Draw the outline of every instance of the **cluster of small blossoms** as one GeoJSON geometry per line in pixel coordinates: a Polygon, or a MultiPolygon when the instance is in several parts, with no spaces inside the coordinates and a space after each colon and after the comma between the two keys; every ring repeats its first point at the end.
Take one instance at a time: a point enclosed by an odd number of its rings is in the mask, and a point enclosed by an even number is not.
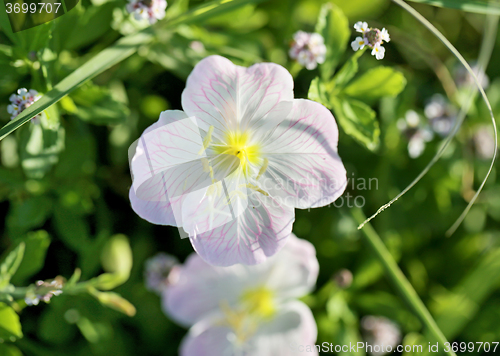
{"type": "Polygon", "coordinates": [[[407,137],[409,141],[408,146],[408,153],[411,158],[416,158],[420,156],[423,152],[425,148],[426,143],[432,140],[434,136],[432,129],[427,125],[422,124],[419,116],[414,110],[410,110],[405,113],[405,118],[399,119],[397,123],[398,129],[407,137]]]}
{"type": "MultiPolygon", "coordinates": [[[[12,120],[27,108],[40,98],[37,91],[32,89],[28,90],[26,88],[22,88],[17,90],[17,94],[12,94],[9,99],[11,104],[7,106],[7,110],[10,115],[11,113],[11,120],[12,120]]],[[[41,116],[41,114],[39,114],[34,117],[30,120],[34,123],[38,123],[41,116]]]]}
{"type": "Polygon", "coordinates": [[[148,20],[150,24],[153,24],[165,17],[165,12],[167,5],[166,0],[130,0],[126,7],[128,12],[134,15],[135,19],[139,21],[142,20],[148,20]]]}
{"type": "Polygon", "coordinates": [[[323,37],[317,33],[308,33],[303,31],[299,31],[294,34],[294,36],[289,53],[290,57],[309,70],[312,70],[316,68],[318,64],[324,63],[327,49],[324,43],[323,37]]]}
{"type": "Polygon", "coordinates": [[[176,281],[179,262],[176,257],[163,253],[159,253],[146,261],[144,273],[145,285],[147,289],[160,295],[165,288],[176,281]]]}
{"type": "Polygon", "coordinates": [[[372,351],[369,353],[374,356],[382,356],[388,353],[387,351],[395,348],[401,339],[401,333],[398,326],[390,320],[384,317],[379,317],[369,315],[371,316],[365,316],[361,321],[361,325],[365,341],[372,346],[372,351]],[[378,344],[378,348],[374,347],[378,344]]]}
{"type": "Polygon", "coordinates": [[[61,295],[62,291],[63,283],[61,278],[57,278],[50,281],[44,281],[40,280],[36,282],[36,288],[34,292],[30,294],[25,297],[25,301],[27,305],[38,305],[40,301],[48,303],[53,296],[61,295]],[[42,290],[47,291],[48,288],[48,292],[42,294],[38,294],[42,290]]]}
{"type": "Polygon", "coordinates": [[[351,44],[352,49],[356,51],[360,50],[367,46],[372,49],[371,54],[375,56],[377,60],[383,59],[385,55],[385,48],[381,45],[385,42],[390,42],[390,37],[388,31],[384,28],[380,30],[376,28],[369,28],[367,22],[363,22],[359,21],[354,25],[354,29],[363,35],[357,37],[351,44]]]}
{"type": "MultiPolygon", "coordinates": [[[[456,68],[454,72],[454,77],[456,84],[458,88],[468,88],[476,86],[475,80],[464,66],[460,64],[456,68]]],[[[474,73],[478,79],[479,82],[484,89],[488,88],[490,81],[483,68],[476,63],[470,63],[471,68],[474,73]]]]}
{"type": "Polygon", "coordinates": [[[435,94],[428,102],[425,107],[424,111],[425,115],[429,121],[429,123],[434,132],[443,137],[448,135],[452,129],[456,121],[456,108],[452,104],[447,101],[443,95],[439,94],[435,94]]]}

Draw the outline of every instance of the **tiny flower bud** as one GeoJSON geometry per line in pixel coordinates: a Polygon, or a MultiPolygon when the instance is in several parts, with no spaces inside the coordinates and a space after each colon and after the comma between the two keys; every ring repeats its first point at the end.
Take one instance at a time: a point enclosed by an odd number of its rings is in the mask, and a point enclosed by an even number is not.
{"type": "Polygon", "coordinates": [[[334,275],[334,280],[337,286],[342,289],[346,289],[350,287],[352,283],[353,279],[353,277],[352,272],[346,269],[343,269],[339,271],[334,275]]]}

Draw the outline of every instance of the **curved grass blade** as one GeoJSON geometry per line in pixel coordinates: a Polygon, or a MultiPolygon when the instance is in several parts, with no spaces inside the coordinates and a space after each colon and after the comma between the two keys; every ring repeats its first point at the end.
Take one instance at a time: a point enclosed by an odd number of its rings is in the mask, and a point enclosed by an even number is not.
{"type": "MultiPolygon", "coordinates": [[[[497,154],[498,142],[497,129],[494,114],[491,106],[484,90],[475,74],[467,62],[454,46],[448,41],[444,35],[435,28],[432,24],[413,8],[401,0],[392,0],[412,15],[432,32],[455,56],[465,67],[474,80],[477,87],[486,104],[491,117],[492,123],[494,129],[495,145],[495,152],[489,169],[485,178],[474,196],[469,203],[467,207],[452,227],[448,231],[445,235],[450,236],[456,230],[463,220],[478,197],[493,169],[497,154]]],[[[421,180],[421,179],[440,158],[451,141],[458,131],[470,107],[474,98],[474,92],[471,91],[468,102],[464,103],[458,116],[457,121],[453,129],[443,143],[439,150],[433,158],[420,174],[399,194],[389,202],[380,207],[375,214],[371,216],[358,226],[358,229],[362,229],[365,225],[383,211],[388,208],[421,180]]],[[[479,63],[485,69],[491,55],[491,50],[496,38],[496,32],[498,21],[498,17],[493,17],[489,16],[487,19],[489,24],[486,28],[485,39],[482,45],[479,63]]]]}
{"type": "Polygon", "coordinates": [[[441,7],[456,9],[468,12],[472,12],[477,13],[493,15],[500,15],[500,4],[496,3],[492,1],[480,0],[408,0],[414,2],[415,2],[441,7]]]}
{"type": "MultiPolygon", "coordinates": [[[[21,113],[13,120],[0,129],[0,141],[2,139],[27,122],[32,118],[58,101],[80,85],[130,56],[135,53],[139,46],[147,44],[152,41],[154,37],[154,33],[152,28],[148,28],[139,32],[123,37],[113,45],[105,49],[92,58],[56,85],[48,92],[32,105],[21,113]]],[[[264,1],[265,0],[217,0],[197,7],[165,23],[158,23],[167,28],[175,27],[181,24],[185,24],[203,21],[248,4],[264,1]]]]}

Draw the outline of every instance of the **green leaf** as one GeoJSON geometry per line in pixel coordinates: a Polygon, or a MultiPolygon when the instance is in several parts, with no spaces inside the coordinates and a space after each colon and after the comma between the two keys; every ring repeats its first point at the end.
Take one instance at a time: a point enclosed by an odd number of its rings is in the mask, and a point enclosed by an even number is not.
{"type": "Polygon", "coordinates": [[[316,78],[312,80],[309,88],[308,97],[309,99],[317,102],[322,104],[327,107],[327,108],[332,109],[332,105],[331,105],[325,84],[323,83],[319,77],[316,77],[316,78]]]}
{"type": "MultiPolygon", "coordinates": [[[[33,117],[57,102],[62,98],[85,82],[132,55],[141,46],[148,45],[153,39],[153,29],[149,27],[141,31],[124,37],[117,41],[114,45],[110,46],[96,55],[60,82],[50,91],[28,108],[21,113],[13,120],[0,129],[0,140],[27,122],[33,117]]],[[[197,23],[232,10],[250,3],[256,3],[264,0],[218,0],[201,5],[174,19],[166,22],[166,28],[172,28],[182,24],[197,23]]]]}
{"type": "Polygon", "coordinates": [[[0,355],[5,356],[23,356],[23,355],[19,349],[16,346],[3,343],[5,344],[0,344],[0,355]]]}
{"type": "Polygon", "coordinates": [[[122,123],[130,113],[130,111],[126,105],[114,99],[109,89],[91,84],[92,85],[86,85],[76,90],[71,97],[77,105],[78,110],[75,114],[82,120],[96,124],[105,125],[122,123]]]}
{"type": "Polygon", "coordinates": [[[84,217],[76,213],[72,209],[58,204],[54,209],[54,220],[55,228],[59,236],[67,246],[77,252],[81,252],[91,244],[89,227],[86,223],[84,217]]]}
{"type": "Polygon", "coordinates": [[[374,111],[367,105],[357,100],[349,99],[341,99],[333,98],[332,102],[336,119],[345,132],[370,150],[373,151],[377,149],[379,145],[380,128],[374,111]]]}
{"type": "Polygon", "coordinates": [[[41,125],[31,125],[23,127],[20,133],[20,156],[22,167],[27,177],[37,179],[42,178],[58,161],[59,153],[64,149],[65,139],[65,131],[62,126],[55,130],[48,128],[47,125],[39,124],[41,125]]]}
{"type": "Polygon", "coordinates": [[[41,270],[44,265],[46,253],[50,243],[49,235],[45,230],[41,230],[30,233],[26,237],[22,239],[20,245],[24,243],[26,247],[24,255],[24,258],[12,280],[14,284],[18,285],[41,270]]]}
{"type": "Polygon", "coordinates": [[[349,24],[347,18],[339,7],[331,3],[326,3],[321,9],[318,19],[315,31],[323,36],[327,50],[325,61],[324,63],[320,65],[320,71],[323,80],[328,80],[333,75],[334,71],[346,49],[350,35],[349,24]]]}
{"type": "Polygon", "coordinates": [[[480,0],[409,0],[409,1],[421,3],[435,6],[439,7],[443,7],[462,10],[462,11],[494,15],[500,15],[500,4],[494,1],[480,0]]]}
{"type": "Polygon", "coordinates": [[[41,24],[31,28],[24,30],[15,33],[14,36],[17,37],[17,42],[27,53],[32,51],[37,52],[44,48],[46,48],[50,39],[52,35],[52,31],[54,27],[54,21],[49,21],[51,22],[41,24]]]}
{"type": "Polygon", "coordinates": [[[20,322],[19,317],[15,311],[10,307],[3,303],[0,303],[0,339],[14,341],[18,338],[22,338],[23,336],[20,322]]]}
{"type": "Polygon", "coordinates": [[[42,226],[50,215],[52,211],[52,203],[51,199],[45,196],[34,196],[36,197],[30,197],[20,203],[12,202],[7,216],[6,222],[11,238],[16,238],[33,228],[42,226]]]}
{"type": "Polygon", "coordinates": [[[358,64],[358,60],[361,55],[364,51],[360,50],[353,55],[342,67],[333,78],[333,82],[335,87],[343,87],[355,76],[359,69],[358,64]]]}
{"type": "Polygon", "coordinates": [[[13,249],[5,258],[0,266],[0,289],[4,288],[9,284],[11,277],[15,274],[22,262],[24,255],[25,247],[25,243],[21,243],[13,249]]]}
{"type": "Polygon", "coordinates": [[[500,285],[500,248],[496,248],[481,258],[477,266],[451,291],[443,291],[435,297],[434,306],[436,317],[436,321],[443,332],[448,338],[453,339],[459,334],[469,321],[471,321],[479,311],[481,306],[488,298],[500,285]]]}
{"type": "Polygon", "coordinates": [[[398,95],[403,90],[406,85],[406,80],[402,73],[389,67],[384,67],[380,66],[369,70],[356,79],[343,90],[343,93],[349,96],[364,99],[376,99],[387,96],[393,97],[398,95]]]}

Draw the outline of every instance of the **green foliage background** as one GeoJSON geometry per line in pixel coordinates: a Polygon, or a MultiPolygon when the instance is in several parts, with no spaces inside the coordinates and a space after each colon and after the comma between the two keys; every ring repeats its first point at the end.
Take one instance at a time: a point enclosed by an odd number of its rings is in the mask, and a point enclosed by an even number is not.
{"type": "MultiPolygon", "coordinates": [[[[311,82],[330,79],[333,63],[343,65],[353,55],[349,47],[343,55],[328,59],[332,66],[313,71],[301,70],[287,56],[289,41],[297,30],[314,31],[323,1],[299,0],[255,2],[247,1],[219,13],[190,17],[181,14],[205,3],[201,1],[170,0],[166,20],[140,33],[138,50],[121,62],[109,62],[109,68],[49,108],[41,126],[24,125],[1,141],[0,210],[3,218],[0,248],[4,256],[23,242],[26,255],[12,281],[17,287],[59,275],[69,279],[78,266],[85,281],[105,272],[100,257],[107,242],[118,234],[126,235],[133,251],[133,264],[129,279],[115,291],[133,304],[138,312],[132,317],[104,307],[92,295],[61,295],[37,307],[18,308],[22,333],[9,309],[0,307],[0,337],[8,341],[13,334],[16,342],[0,344],[0,355],[175,355],[184,331],[162,314],[159,298],[145,289],[143,282],[143,261],[162,250],[183,259],[193,250],[189,242],[178,238],[177,228],[154,226],[140,219],[130,208],[128,193],[131,181],[128,165],[128,146],[167,109],[181,109],[180,98],[188,74],[200,59],[213,53],[225,56],[245,67],[261,60],[282,64],[295,74],[295,97],[309,97],[311,82]]],[[[489,123],[486,109],[478,99],[459,134],[441,160],[415,188],[372,223],[448,339],[461,342],[500,341],[500,188],[496,168],[478,201],[456,234],[449,238],[444,236],[486,174],[489,162],[477,159],[470,141],[477,125],[489,123]]],[[[351,178],[378,179],[370,191],[349,183],[347,193],[365,198],[364,213],[371,214],[402,190],[423,169],[440,145],[435,139],[418,159],[408,158],[407,141],[398,130],[395,123],[410,108],[422,113],[425,102],[435,93],[449,93],[450,82],[442,81],[458,62],[424,27],[400,8],[386,0],[334,0],[349,20],[349,30],[356,21],[368,21],[371,26],[388,28],[392,39],[381,63],[367,53],[358,59],[359,72],[343,91],[344,99],[359,108],[351,118],[318,90],[315,98],[332,108],[341,126],[339,152],[351,178]],[[407,83],[401,94],[384,92],[378,94],[370,82],[382,65],[403,73],[407,83]],[[367,112],[368,135],[360,133],[367,112]]],[[[347,205],[296,212],[295,234],[315,244],[321,268],[317,291],[304,299],[314,311],[319,330],[318,343],[346,344],[360,340],[359,321],[363,315],[383,315],[399,323],[408,344],[429,342],[428,336],[418,320],[388,282],[379,263],[363,241],[347,205]],[[343,267],[353,271],[354,279],[351,288],[337,291],[331,277],[343,267]]],[[[8,123],[7,98],[21,86],[45,92],[121,36],[137,31],[137,23],[127,18],[124,1],[84,0],[68,14],[52,22],[18,33],[16,39],[6,30],[0,34],[0,121],[8,123]]],[[[484,29],[485,15],[420,4],[412,4],[456,46],[468,61],[477,59],[484,29]]],[[[497,37],[488,73],[491,83],[488,94],[496,115],[500,115],[500,48],[497,37]]],[[[341,36],[353,40],[354,32],[344,33],[334,33],[334,43],[341,36]]]]}

